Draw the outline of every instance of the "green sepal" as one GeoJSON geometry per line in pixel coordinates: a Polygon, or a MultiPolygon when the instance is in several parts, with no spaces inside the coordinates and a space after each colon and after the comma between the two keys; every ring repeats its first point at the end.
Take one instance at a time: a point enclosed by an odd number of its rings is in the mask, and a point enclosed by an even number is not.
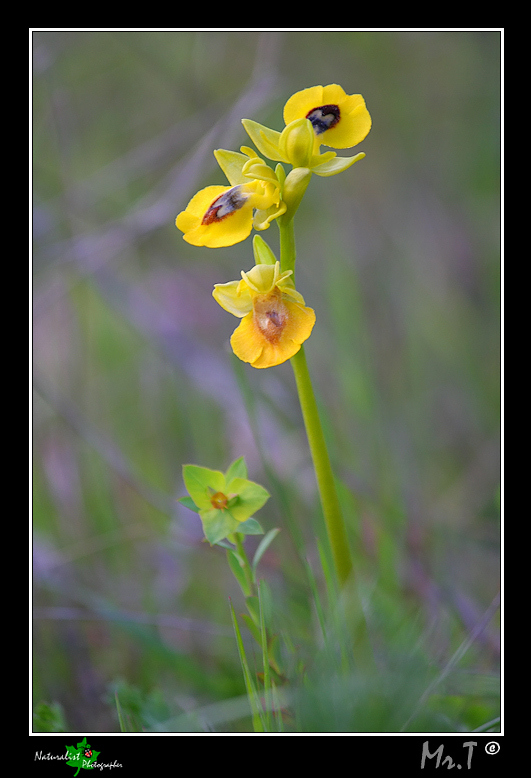
{"type": "Polygon", "coordinates": [[[249,179],[242,172],[244,165],[249,161],[249,157],[238,152],[223,149],[219,149],[214,151],[215,158],[231,185],[232,186],[248,183],[249,179]]]}
{"type": "Polygon", "coordinates": [[[268,158],[274,161],[287,162],[282,156],[279,149],[280,133],[249,119],[242,119],[242,123],[246,131],[258,150],[268,158]]]}

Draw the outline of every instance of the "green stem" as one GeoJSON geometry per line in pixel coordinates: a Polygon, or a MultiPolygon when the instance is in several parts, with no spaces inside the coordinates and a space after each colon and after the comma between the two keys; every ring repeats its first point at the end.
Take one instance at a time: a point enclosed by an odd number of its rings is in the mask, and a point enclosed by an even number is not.
{"type": "Polygon", "coordinates": [[[280,251],[281,271],[293,270],[292,278],[294,282],[296,252],[293,222],[293,218],[287,218],[284,216],[278,219],[280,234],[280,251]]]}
{"type": "MultiPolygon", "coordinates": [[[[290,359],[294,373],[302,412],[315,471],[327,532],[339,582],[342,587],[352,572],[352,562],[346,529],[337,493],[332,469],[304,351],[302,346],[300,351],[290,359]]],[[[293,221],[292,217],[288,219],[284,216],[279,219],[281,271],[292,270],[294,275],[296,255],[293,221]]]]}
{"type": "Polygon", "coordinates": [[[294,373],[302,412],[315,471],[328,536],[339,582],[341,586],[346,582],[352,571],[352,562],[346,529],[337,493],[331,465],[305,355],[303,346],[300,351],[290,359],[294,373]]]}
{"type": "Polygon", "coordinates": [[[241,533],[236,532],[233,536],[237,551],[240,556],[244,561],[244,565],[243,568],[245,576],[251,596],[256,595],[255,582],[251,566],[246,553],[245,550],[243,541],[245,536],[241,533]]]}
{"type": "MultiPolygon", "coordinates": [[[[353,565],[346,527],[338,497],[333,473],[305,355],[303,346],[291,359],[304,421],[315,471],[327,533],[337,577],[344,599],[340,600],[345,623],[349,625],[353,640],[354,655],[359,666],[370,672],[374,671],[375,666],[366,623],[356,581],[353,575],[353,565]]],[[[294,275],[296,255],[293,222],[293,218],[286,218],[287,214],[277,220],[280,231],[281,271],[292,270],[294,275]]]]}

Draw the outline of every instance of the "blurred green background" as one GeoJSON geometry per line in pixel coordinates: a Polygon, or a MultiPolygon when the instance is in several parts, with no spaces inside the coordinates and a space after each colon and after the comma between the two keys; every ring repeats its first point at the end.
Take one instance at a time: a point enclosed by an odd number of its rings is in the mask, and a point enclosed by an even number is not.
{"type": "MultiPolygon", "coordinates": [[[[443,672],[463,642],[470,641],[455,686],[444,690],[450,705],[468,707],[463,726],[472,728],[498,715],[499,624],[495,605],[499,588],[500,352],[500,33],[495,31],[50,31],[33,31],[33,261],[34,701],[59,705],[68,730],[118,731],[114,691],[140,728],[175,728],[174,717],[205,705],[225,703],[204,727],[228,731],[248,728],[242,676],[227,601],[242,602],[221,550],[203,543],[198,517],[175,502],[184,492],[180,469],[185,462],[221,469],[243,454],[252,480],[262,483],[273,496],[258,517],[266,529],[283,529],[259,568],[270,586],[280,625],[290,624],[293,662],[311,662],[316,619],[301,558],[308,558],[320,587],[323,581],[315,537],[321,533],[318,499],[290,364],[260,372],[234,359],[227,342],[237,322],[211,299],[213,284],[233,280],[254,264],[250,241],[216,251],[187,245],[173,220],[201,186],[226,183],[211,152],[250,144],[240,120],[249,117],[280,131],[284,101],[301,88],[332,83],[364,96],[374,125],[359,148],[367,157],[339,176],[313,179],[296,218],[297,286],[318,317],[306,349],[375,629],[388,647],[398,645],[405,630],[423,642],[428,664],[443,672]]],[[[306,728],[357,727],[355,713],[343,723],[328,722],[326,711],[306,728]]],[[[277,253],[279,232],[274,225],[262,235],[277,253]]],[[[325,673],[317,696],[327,698],[325,673]]]]}

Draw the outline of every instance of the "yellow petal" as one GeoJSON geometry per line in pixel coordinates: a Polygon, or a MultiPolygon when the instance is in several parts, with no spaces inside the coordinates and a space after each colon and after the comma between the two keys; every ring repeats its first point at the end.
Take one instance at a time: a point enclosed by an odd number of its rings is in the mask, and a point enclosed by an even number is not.
{"type": "Polygon", "coordinates": [[[259,358],[263,350],[265,341],[259,330],[255,327],[253,319],[253,313],[252,312],[243,318],[240,324],[236,329],[230,339],[231,346],[236,356],[243,361],[252,364],[259,358]]]}
{"type": "Polygon", "coordinates": [[[288,322],[282,335],[282,339],[290,341],[299,346],[308,339],[312,331],[316,318],[314,310],[301,304],[284,299],[284,303],[289,313],[288,322]]]}
{"type": "Polygon", "coordinates": [[[214,298],[222,308],[240,318],[252,311],[252,301],[248,287],[237,281],[233,281],[225,284],[216,284],[212,293],[214,298]]]}
{"type": "Polygon", "coordinates": [[[185,233],[194,228],[197,224],[198,218],[192,214],[186,211],[182,211],[177,217],[175,222],[178,229],[185,233]]]}
{"type": "Polygon", "coordinates": [[[184,214],[194,216],[200,220],[201,220],[209,207],[214,200],[230,188],[231,187],[215,185],[216,186],[209,186],[197,192],[189,202],[184,212],[183,212],[176,218],[179,219],[184,214]]]}
{"type": "Polygon", "coordinates": [[[352,107],[348,111],[345,106],[341,105],[341,117],[338,123],[320,136],[321,142],[326,145],[336,148],[349,148],[363,141],[371,129],[372,121],[364,100],[361,95],[352,95],[350,98],[352,107]]]}
{"type": "Polygon", "coordinates": [[[349,97],[346,93],[344,89],[340,86],[336,84],[331,84],[324,87],[322,94],[323,104],[335,104],[344,103],[349,97]]]}
{"type": "Polygon", "coordinates": [[[299,91],[289,98],[284,107],[283,117],[286,125],[299,118],[305,118],[308,112],[317,106],[323,105],[323,86],[315,86],[299,91]]]}

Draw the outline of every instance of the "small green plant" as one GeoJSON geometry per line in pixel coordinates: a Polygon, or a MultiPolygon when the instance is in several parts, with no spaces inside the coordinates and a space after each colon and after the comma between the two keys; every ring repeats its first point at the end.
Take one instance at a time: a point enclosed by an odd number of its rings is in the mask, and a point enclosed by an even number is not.
{"type": "MultiPolygon", "coordinates": [[[[275,651],[277,641],[266,626],[264,603],[264,583],[257,580],[257,566],[263,555],[280,530],[276,528],[269,530],[265,535],[260,523],[251,515],[261,508],[269,498],[268,492],[260,485],[248,480],[247,469],[244,458],[240,458],[231,464],[225,473],[193,465],[183,465],[183,480],[190,496],[178,500],[184,505],[197,513],[201,519],[206,540],[211,544],[225,548],[228,564],[244,596],[247,610],[241,617],[261,649],[263,665],[262,679],[268,702],[266,706],[266,720],[270,722],[271,704],[274,685],[282,682],[282,674],[275,651]],[[264,535],[250,562],[244,546],[245,535],[264,535]]],[[[231,614],[247,690],[253,711],[253,721],[256,731],[264,731],[261,709],[234,610],[231,603],[231,614]]]]}

